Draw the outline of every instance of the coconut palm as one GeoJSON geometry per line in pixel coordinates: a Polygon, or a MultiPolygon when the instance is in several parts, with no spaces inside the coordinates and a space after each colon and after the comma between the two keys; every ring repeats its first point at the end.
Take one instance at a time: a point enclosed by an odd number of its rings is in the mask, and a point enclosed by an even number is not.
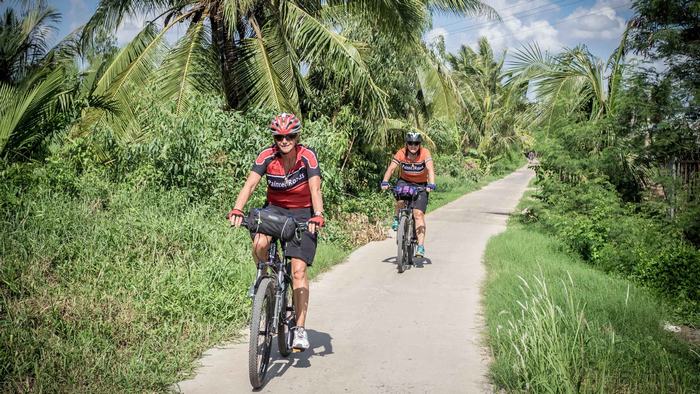
{"type": "Polygon", "coordinates": [[[42,1],[25,4],[25,9],[19,12],[12,8],[7,8],[0,20],[0,156],[6,158],[10,156],[23,155],[33,146],[43,139],[50,130],[46,126],[57,114],[59,109],[65,109],[68,102],[69,90],[64,84],[65,73],[62,67],[58,65],[66,46],[64,40],[51,50],[47,45],[47,41],[61,15],[42,1]]]}
{"type": "Polygon", "coordinates": [[[510,150],[512,146],[518,144],[532,125],[534,117],[525,100],[527,81],[513,77],[510,71],[504,69],[505,50],[498,60],[495,56],[492,49],[486,38],[480,38],[477,51],[463,45],[457,54],[448,56],[454,78],[461,93],[465,108],[464,114],[468,130],[463,136],[461,145],[465,151],[474,146],[479,154],[492,159],[510,150]]]}
{"type": "Polygon", "coordinates": [[[60,22],[60,14],[54,9],[48,6],[42,1],[29,6],[24,12],[19,13],[11,7],[6,9],[0,20],[0,82],[14,85],[18,84],[26,77],[37,68],[48,52],[47,40],[52,32],[56,30],[55,24],[60,22]]]}
{"type": "Polygon", "coordinates": [[[517,74],[532,81],[542,109],[541,113],[542,119],[551,127],[553,120],[557,114],[570,115],[578,111],[582,111],[587,114],[589,119],[599,119],[615,112],[618,97],[621,87],[622,76],[625,66],[623,61],[626,51],[628,33],[631,27],[627,27],[621,38],[620,44],[605,63],[590,53],[586,46],[582,45],[564,51],[556,56],[542,51],[536,44],[525,47],[516,53],[513,65],[517,74]]]}
{"type": "Polygon", "coordinates": [[[126,72],[118,89],[145,82],[151,70],[156,67],[157,52],[162,45],[164,35],[177,24],[186,24],[187,32],[167,53],[158,73],[159,87],[164,98],[175,98],[178,109],[184,106],[189,91],[223,90],[229,106],[233,108],[268,107],[290,111],[299,112],[300,97],[309,89],[302,72],[304,67],[320,64],[349,82],[350,91],[367,114],[382,117],[386,115],[385,93],[373,80],[362,56],[364,47],[342,35],[342,20],[348,15],[358,16],[368,26],[388,35],[397,42],[419,42],[423,27],[428,25],[431,11],[466,13],[487,12],[491,9],[476,0],[306,0],[136,0],[126,1],[102,0],[85,29],[86,42],[99,27],[115,30],[127,16],[148,14],[156,16],[123,52],[124,61],[118,64],[134,64],[132,71],[126,72]]]}

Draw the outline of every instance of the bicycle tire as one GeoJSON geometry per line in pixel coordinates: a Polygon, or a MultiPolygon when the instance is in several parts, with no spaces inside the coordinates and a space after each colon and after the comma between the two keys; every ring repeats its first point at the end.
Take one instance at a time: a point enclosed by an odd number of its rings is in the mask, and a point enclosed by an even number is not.
{"type": "Polygon", "coordinates": [[[249,376],[251,385],[256,389],[262,387],[270,358],[272,339],[272,320],[274,312],[275,296],[274,292],[275,288],[275,284],[271,278],[266,277],[262,279],[255,294],[252,310],[252,315],[250,325],[249,356],[249,376]],[[262,336],[263,342],[259,343],[262,336]]]}
{"type": "Polygon", "coordinates": [[[292,352],[293,333],[292,329],[296,324],[296,319],[292,295],[293,291],[290,284],[286,284],[283,293],[283,304],[279,319],[277,334],[279,352],[284,357],[288,357],[292,352]]]}
{"type": "Polygon", "coordinates": [[[413,264],[414,250],[414,243],[415,229],[414,225],[415,223],[413,217],[410,217],[407,224],[407,232],[405,236],[405,260],[407,266],[413,264]]]}
{"type": "Polygon", "coordinates": [[[403,213],[400,218],[397,234],[397,269],[399,273],[403,273],[405,269],[406,254],[405,251],[405,243],[407,224],[408,217],[403,213]]]}

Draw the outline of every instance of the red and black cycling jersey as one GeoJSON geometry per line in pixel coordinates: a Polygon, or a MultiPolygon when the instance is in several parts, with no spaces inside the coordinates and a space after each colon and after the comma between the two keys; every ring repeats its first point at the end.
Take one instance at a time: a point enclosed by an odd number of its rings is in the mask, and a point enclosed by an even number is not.
{"type": "Polygon", "coordinates": [[[270,204],[289,209],[294,208],[306,208],[312,206],[311,195],[308,182],[310,178],[321,175],[320,169],[316,154],[312,149],[298,143],[295,148],[297,154],[295,164],[289,172],[285,172],[281,154],[276,145],[267,148],[260,153],[255,161],[251,170],[262,176],[266,176],[268,186],[267,191],[267,199],[270,204]]]}

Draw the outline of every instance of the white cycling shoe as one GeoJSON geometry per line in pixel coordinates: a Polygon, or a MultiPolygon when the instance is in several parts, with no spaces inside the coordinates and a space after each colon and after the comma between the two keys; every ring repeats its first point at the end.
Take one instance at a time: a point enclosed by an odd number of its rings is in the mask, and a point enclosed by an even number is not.
{"type": "Polygon", "coordinates": [[[301,351],[308,349],[310,345],[308,339],[307,334],[304,327],[296,327],[294,330],[294,339],[292,345],[293,349],[301,351]]]}

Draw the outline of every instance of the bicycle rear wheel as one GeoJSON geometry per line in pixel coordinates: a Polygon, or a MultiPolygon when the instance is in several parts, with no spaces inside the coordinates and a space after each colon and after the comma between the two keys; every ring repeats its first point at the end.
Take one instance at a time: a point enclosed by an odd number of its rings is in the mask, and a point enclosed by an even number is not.
{"type": "Polygon", "coordinates": [[[255,389],[262,387],[270,358],[273,329],[272,325],[275,303],[275,285],[271,278],[263,278],[260,283],[254,298],[250,326],[249,357],[249,376],[251,384],[255,389]]]}
{"type": "Polygon", "coordinates": [[[407,235],[408,237],[407,230],[408,219],[405,214],[401,214],[398,227],[397,234],[397,268],[399,273],[403,273],[405,269],[406,265],[406,249],[405,247],[407,235]]]}
{"type": "Polygon", "coordinates": [[[283,293],[283,303],[278,325],[277,335],[279,352],[284,358],[291,354],[292,350],[293,334],[292,329],[296,324],[296,317],[293,302],[293,290],[290,284],[286,284],[283,293]]]}

